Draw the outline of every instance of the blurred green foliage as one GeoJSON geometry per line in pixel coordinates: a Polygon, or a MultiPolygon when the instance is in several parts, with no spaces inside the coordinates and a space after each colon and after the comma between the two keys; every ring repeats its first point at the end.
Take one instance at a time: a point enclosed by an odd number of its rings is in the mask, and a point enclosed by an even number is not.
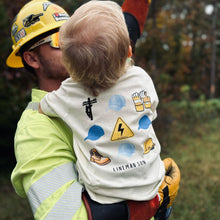
{"type": "Polygon", "coordinates": [[[220,9],[220,4],[216,1],[196,1],[190,0],[180,1],[166,0],[168,1],[154,0],[152,3],[149,14],[143,34],[137,45],[136,54],[136,63],[144,68],[152,77],[154,81],[161,100],[169,101],[176,100],[182,100],[186,97],[182,97],[182,87],[187,85],[189,90],[189,99],[193,100],[198,99],[202,94],[207,98],[210,98],[211,76],[211,72],[214,72],[215,97],[219,97],[220,93],[220,49],[219,45],[220,33],[220,13],[218,13],[220,9]],[[207,14],[205,9],[212,4],[215,13],[207,14]],[[215,70],[211,64],[212,60],[215,60],[214,64],[215,70]],[[215,19],[215,25],[212,24],[215,19]]]}
{"type": "MultiPolygon", "coordinates": [[[[191,101],[184,100],[180,101],[175,101],[164,103],[160,103],[158,109],[158,116],[154,123],[155,130],[160,141],[162,146],[165,146],[165,148],[162,147],[162,151],[166,151],[166,146],[173,145],[172,140],[171,142],[171,137],[175,136],[181,138],[180,136],[187,138],[192,135],[192,131],[196,125],[199,129],[203,130],[203,125],[211,123],[219,118],[220,112],[220,99],[210,99],[208,100],[201,97],[201,100],[191,101]],[[175,131],[176,135],[173,134],[175,131]],[[175,127],[175,129],[172,128],[175,127]]],[[[220,129],[220,123],[217,127],[217,123],[215,129],[220,129]]]]}

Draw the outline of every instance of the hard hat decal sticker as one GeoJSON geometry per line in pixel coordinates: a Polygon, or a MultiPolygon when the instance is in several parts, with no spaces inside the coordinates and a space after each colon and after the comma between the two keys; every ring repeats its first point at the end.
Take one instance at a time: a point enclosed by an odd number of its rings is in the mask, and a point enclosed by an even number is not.
{"type": "Polygon", "coordinates": [[[110,97],[108,106],[107,110],[110,109],[114,110],[115,111],[120,111],[125,105],[126,107],[126,102],[124,97],[120,95],[114,95],[110,97]]]}
{"type": "Polygon", "coordinates": [[[119,146],[119,151],[118,149],[119,155],[120,155],[128,157],[131,157],[135,152],[135,146],[133,144],[129,143],[124,143],[119,146]]]}
{"type": "Polygon", "coordinates": [[[119,117],[117,120],[116,124],[115,125],[114,130],[111,137],[111,141],[116,141],[129,138],[134,136],[134,133],[133,132],[123,120],[119,117]]]}
{"type": "Polygon", "coordinates": [[[41,21],[40,20],[40,16],[43,16],[43,13],[39,13],[37,14],[32,14],[26,17],[23,21],[24,28],[25,27],[29,27],[37,22],[41,21]]]}
{"type": "Polygon", "coordinates": [[[104,135],[104,131],[102,127],[95,125],[91,127],[90,128],[88,134],[88,136],[83,140],[85,140],[89,139],[93,141],[97,140],[102,136],[104,135]]]}
{"type": "Polygon", "coordinates": [[[151,150],[153,150],[155,145],[152,140],[152,138],[149,138],[144,144],[144,154],[146,154],[151,150]]]}
{"type": "Polygon", "coordinates": [[[48,6],[52,4],[51,2],[44,2],[43,5],[43,11],[46,11],[48,7],[48,6]]]}
{"type": "Polygon", "coordinates": [[[141,112],[145,110],[146,109],[152,108],[151,107],[151,101],[150,96],[147,96],[147,92],[144,90],[140,91],[142,92],[136,92],[132,94],[132,98],[135,106],[135,108],[137,112],[141,112]]]}
{"type": "Polygon", "coordinates": [[[69,15],[65,13],[54,13],[53,16],[55,20],[55,21],[59,22],[57,21],[68,20],[69,19],[69,15]]]}
{"type": "Polygon", "coordinates": [[[17,43],[20,39],[21,39],[26,36],[26,33],[23,27],[20,31],[18,31],[14,38],[17,43]]]}
{"type": "Polygon", "coordinates": [[[142,117],[139,121],[139,125],[138,130],[143,129],[148,129],[151,123],[150,118],[149,120],[148,115],[147,117],[146,115],[142,117]]]}
{"type": "Polygon", "coordinates": [[[18,29],[18,27],[16,23],[14,23],[12,27],[12,35],[14,36],[18,29]]]}

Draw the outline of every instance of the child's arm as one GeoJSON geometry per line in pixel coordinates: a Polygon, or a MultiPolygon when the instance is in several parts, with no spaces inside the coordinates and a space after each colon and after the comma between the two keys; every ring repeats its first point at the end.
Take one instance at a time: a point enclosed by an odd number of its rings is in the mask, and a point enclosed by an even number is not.
{"type": "Polygon", "coordinates": [[[61,100],[57,98],[58,94],[58,90],[56,91],[50,92],[45,95],[44,98],[42,98],[39,104],[38,111],[40,113],[46,115],[50,117],[61,117],[63,112],[59,112],[58,110],[62,109],[64,111],[60,106],[63,106],[63,103],[58,101],[61,100]]]}

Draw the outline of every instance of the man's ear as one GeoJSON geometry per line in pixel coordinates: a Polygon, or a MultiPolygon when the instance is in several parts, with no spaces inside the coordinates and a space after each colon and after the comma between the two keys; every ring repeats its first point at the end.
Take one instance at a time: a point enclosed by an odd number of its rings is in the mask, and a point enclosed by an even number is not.
{"type": "Polygon", "coordinates": [[[127,58],[128,56],[128,58],[132,57],[132,48],[130,44],[129,46],[127,58]]]}
{"type": "Polygon", "coordinates": [[[38,69],[39,67],[39,60],[37,55],[32,51],[26,51],[23,53],[23,57],[26,63],[30,66],[35,69],[38,69]]]}

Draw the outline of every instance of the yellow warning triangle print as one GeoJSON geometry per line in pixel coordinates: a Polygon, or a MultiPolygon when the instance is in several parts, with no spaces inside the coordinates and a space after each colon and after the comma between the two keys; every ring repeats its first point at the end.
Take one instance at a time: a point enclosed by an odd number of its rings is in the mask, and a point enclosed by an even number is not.
{"type": "Polygon", "coordinates": [[[111,141],[116,141],[129,138],[134,136],[134,133],[133,132],[123,120],[119,117],[116,122],[114,130],[111,137],[111,141]]]}

